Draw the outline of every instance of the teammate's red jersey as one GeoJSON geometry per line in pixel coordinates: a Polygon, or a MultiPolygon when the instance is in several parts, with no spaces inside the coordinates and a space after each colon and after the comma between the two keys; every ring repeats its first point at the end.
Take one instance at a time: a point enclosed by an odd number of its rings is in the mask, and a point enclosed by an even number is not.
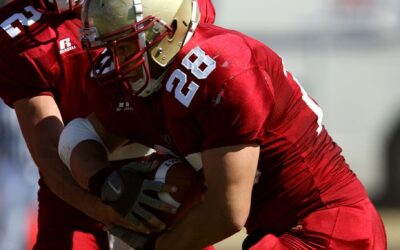
{"type": "Polygon", "coordinates": [[[81,47],[79,38],[80,20],[75,15],[53,16],[42,14],[29,4],[29,1],[17,0],[1,9],[0,16],[0,37],[1,41],[0,48],[0,65],[2,69],[0,73],[0,95],[9,106],[18,99],[40,95],[50,95],[55,98],[65,122],[77,117],[87,116],[89,107],[81,104],[78,100],[84,100],[78,96],[84,94],[86,88],[84,82],[86,71],[73,71],[74,67],[78,68],[80,64],[82,69],[87,68],[89,64],[86,53],[81,47]]]}
{"type": "MultiPolygon", "coordinates": [[[[0,96],[9,106],[13,107],[13,102],[19,99],[43,95],[53,96],[58,105],[65,123],[74,118],[88,116],[90,109],[83,101],[86,89],[85,80],[86,71],[73,71],[77,68],[87,68],[89,64],[86,53],[81,47],[79,37],[80,19],[73,15],[53,16],[43,14],[35,9],[28,0],[16,0],[0,9],[0,68],[0,96]]],[[[77,249],[72,247],[73,241],[82,241],[81,246],[93,246],[89,249],[108,249],[108,239],[100,224],[73,208],[57,197],[49,190],[41,178],[38,183],[40,187],[38,195],[39,205],[38,238],[34,249],[77,249]]]]}
{"type": "Polygon", "coordinates": [[[160,144],[173,150],[184,157],[191,156],[208,149],[231,145],[256,143],[260,145],[261,151],[258,167],[258,175],[253,189],[251,211],[246,226],[249,234],[256,230],[279,234],[297,225],[299,219],[318,209],[356,203],[367,197],[365,190],[355,175],[349,168],[341,154],[341,149],[334,143],[321,123],[322,112],[291,74],[285,69],[280,57],[263,44],[240,33],[223,29],[212,25],[200,25],[192,38],[179,53],[167,73],[161,90],[146,98],[137,98],[127,95],[123,96],[116,86],[97,88],[97,93],[92,96],[98,118],[108,130],[149,146],[160,144]]]}

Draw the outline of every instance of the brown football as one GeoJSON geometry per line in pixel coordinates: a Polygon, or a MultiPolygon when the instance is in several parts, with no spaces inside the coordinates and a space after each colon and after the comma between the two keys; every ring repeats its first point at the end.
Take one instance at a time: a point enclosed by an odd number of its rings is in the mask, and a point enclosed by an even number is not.
{"type": "Polygon", "coordinates": [[[190,164],[184,162],[179,159],[164,155],[158,158],[160,163],[158,167],[150,174],[150,178],[171,185],[175,185],[177,188],[177,192],[173,193],[157,193],[159,199],[171,205],[178,207],[178,210],[176,214],[171,214],[159,211],[154,211],[155,215],[170,227],[171,227],[180,219],[187,214],[190,209],[201,201],[203,193],[205,189],[203,183],[194,169],[190,164]]]}
{"type": "Polygon", "coordinates": [[[205,188],[205,187],[198,174],[191,165],[181,160],[168,155],[153,154],[147,157],[121,160],[115,161],[111,161],[111,164],[115,167],[120,167],[132,161],[142,161],[148,159],[148,158],[157,159],[159,163],[157,167],[149,174],[148,178],[172,185],[177,186],[177,192],[173,193],[160,193],[148,194],[155,196],[159,199],[171,205],[179,207],[176,214],[172,214],[150,208],[146,208],[151,212],[170,227],[171,227],[180,219],[186,215],[191,208],[201,201],[205,188]]]}

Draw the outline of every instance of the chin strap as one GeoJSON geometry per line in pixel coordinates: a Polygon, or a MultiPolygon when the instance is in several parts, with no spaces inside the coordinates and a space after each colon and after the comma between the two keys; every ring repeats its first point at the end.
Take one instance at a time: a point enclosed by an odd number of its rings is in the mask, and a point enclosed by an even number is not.
{"type": "Polygon", "coordinates": [[[153,93],[157,91],[161,88],[163,79],[164,79],[168,70],[168,67],[166,67],[164,72],[156,79],[149,78],[148,87],[139,94],[138,96],[142,97],[146,97],[153,93]]]}

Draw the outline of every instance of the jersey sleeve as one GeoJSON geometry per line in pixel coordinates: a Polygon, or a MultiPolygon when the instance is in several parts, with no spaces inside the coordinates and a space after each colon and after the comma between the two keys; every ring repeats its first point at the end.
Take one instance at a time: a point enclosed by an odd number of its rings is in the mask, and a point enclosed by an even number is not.
{"type": "Polygon", "coordinates": [[[202,150],[223,146],[254,143],[260,144],[265,133],[266,124],[274,106],[273,92],[270,77],[266,72],[258,68],[255,68],[246,70],[238,75],[227,81],[214,93],[209,107],[202,109],[197,118],[201,125],[201,129],[204,136],[201,146],[202,150]]]}
{"type": "Polygon", "coordinates": [[[51,86],[46,79],[54,79],[54,77],[45,74],[56,71],[53,69],[47,69],[47,72],[39,65],[35,63],[35,59],[30,58],[21,53],[16,53],[13,49],[3,50],[0,54],[0,66],[2,70],[0,72],[0,96],[8,106],[13,107],[13,102],[19,99],[42,95],[53,95],[51,86]]]}
{"type": "Polygon", "coordinates": [[[199,0],[198,2],[200,10],[201,15],[201,19],[200,22],[207,23],[214,23],[216,12],[215,14],[215,9],[211,0],[199,0]]]}

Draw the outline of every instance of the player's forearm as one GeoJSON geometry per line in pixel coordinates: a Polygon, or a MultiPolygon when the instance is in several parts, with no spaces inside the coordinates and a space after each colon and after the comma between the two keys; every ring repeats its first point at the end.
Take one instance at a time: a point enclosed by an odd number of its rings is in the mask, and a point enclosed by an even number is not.
{"type": "Polygon", "coordinates": [[[102,204],[100,199],[82,189],[74,180],[69,171],[62,162],[59,157],[57,147],[60,134],[64,127],[61,115],[55,102],[51,96],[35,96],[35,97],[18,100],[13,103],[18,119],[20,127],[32,157],[38,167],[44,181],[50,190],[57,196],[63,200],[68,204],[82,211],[93,218],[98,219],[109,210],[108,206],[102,204]]]}
{"type": "Polygon", "coordinates": [[[71,173],[64,165],[59,157],[57,149],[58,137],[63,127],[61,121],[53,121],[48,123],[44,122],[40,123],[33,131],[29,140],[29,146],[32,156],[40,171],[44,181],[50,190],[57,196],[63,200],[68,204],[82,211],[92,217],[97,217],[93,208],[102,205],[101,200],[95,196],[82,189],[72,177],[71,173]]]}
{"type": "Polygon", "coordinates": [[[236,145],[207,150],[202,153],[202,160],[205,178],[207,182],[208,189],[206,193],[204,202],[189,213],[178,226],[160,237],[159,241],[157,242],[158,250],[173,246],[174,249],[200,249],[208,245],[214,244],[241,230],[244,226],[250,211],[251,196],[258,159],[259,147],[256,145],[236,145]]]}
{"type": "Polygon", "coordinates": [[[98,172],[103,169],[108,171],[110,164],[108,158],[109,152],[124,144],[128,140],[113,135],[103,128],[101,124],[93,114],[90,118],[78,118],[71,121],[65,127],[61,133],[58,145],[58,152],[62,160],[71,171],[72,175],[79,184],[86,189],[93,191],[90,182],[95,174],[99,174],[99,177],[105,177],[103,172],[98,172]]]}
{"type": "Polygon", "coordinates": [[[38,97],[29,98],[16,101],[14,105],[22,132],[32,157],[38,167],[44,181],[50,190],[59,197],[71,205],[76,206],[81,203],[88,194],[76,184],[68,170],[64,165],[59,157],[57,149],[59,136],[64,126],[62,119],[57,106],[52,98],[48,96],[36,96],[38,97]]]}
{"type": "Polygon", "coordinates": [[[83,187],[88,190],[90,190],[89,183],[91,177],[95,175],[99,171],[105,167],[109,167],[110,165],[107,157],[107,153],[105,149],[102,145],[95,141],[91,141],[87,140],[80,143],[76,146],[71,155],[70,162],[71,173],[76,181],[83,187]]]}
{"type": "Polygon", "coordinates": [[[52,192],[71,206],[81,211],[90,217],[108,226],[115,225],[119,225],[133,230],[142,231],[139,227],[135,227],[118,215],[115,212],[111,207],[103,203],[100,198],[85,190],[75,181],[67,167],[64,165],[59,157],[56,145],[52,144],[48,137],[42,137],[43,141],[42,142],[41,147],[36,147],[35,160],[40,170],[45,183],[52,192]]]}
{"type": "Polygon", "coordinates": [[[202,249],[207,246],[212,245],[234,234],[242,229],[247,218],[247,214],[241,217],[233,212],[224,204],[211,204],[206,201],[195,208],[172,230],[165,233],[158,238],[156,245],[157,250],[171,249],[172,248],[176,250],[182,249],[202,249]]]}
{"type": "Polygon", "coordinates": [[[92,208],[101,205],[101,201],[100,199],[81,188],[73,178],[71,174],[61,161],[58,156],[56,148],[54,148],[52,152],[43,153],[47,159],[37,161],[39,168],[45,183],[52,192],[57,196],[63,200],[68,204],[83,212],[88,215],[92,217],[96,217],[92,208]]]}

